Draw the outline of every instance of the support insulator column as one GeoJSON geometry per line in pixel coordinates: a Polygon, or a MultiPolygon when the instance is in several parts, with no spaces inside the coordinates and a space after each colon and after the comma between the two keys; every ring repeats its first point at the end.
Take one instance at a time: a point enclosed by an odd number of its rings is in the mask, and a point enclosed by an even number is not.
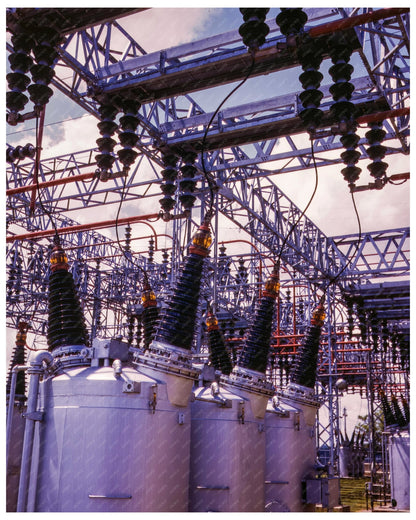
{"type": "Polygon", "coordinates": [[[278,267],[276,265],[270,277],[266,283],[260,301],[256,307],[254,318],[246,339],[238,362],[238,366],[262,373],[266,373],[271,337],[273,320],[275,309],[275,302],[280,288],[278,267]]]}
{"type": "Polygon", "coordinates": [[[88,336],[85,321],[76,290],[72,274],[68,272],[69,267],[67,257],[57,239],[50,259],[51,269],[51,274],[49,278],[48,321],[48,330],[47,334],[48,350],[53,352],[56,348],[68,346],[75,347],[73,350],[80,351],[88,342],[88,336]]]}
{"type": "Polygon", "coordinates": [[[178,174],[176,167],[178,160],[178,156],[169,150],[164,150],[162,153],[162,159],[164,168],[161,172],[164,181],[161,186],[161,190],[164,196],[163,198],[159,200],[161,206],[164,213],[168,216],[175,205],[175,201],[173,197],[176,190],[176,181],[178,174]]]}
{"type": "Polygon", "coordinates": [[[197,232],[194,236],[182,271],[164,314],[162,316],[156,333],[155,340],[185,349],[190,351],[192,345],[194,334],[197,309],[199,301],[200,289],[204,260],[208,254],[208,250],[212,241],[208,221],[204,221],[197,232]]]}
{"type": "Polygon", "coordinates": [[[220,371],[222,374],[229,375],[232,370],[232,365],[231,358],[226,347],[223,335],[219,329],[218,321],[211,308],[209,308],[206,323],[207,327],[208,339],[210,354],[210,360],[215,369],[220,371]]]}
{"type": "Polygon", "coordinates": [[[323,302],[322,298],[316,309],[314,310],[310,325],[305,335],[305,340],[299,348],[291,374],[291,381],[292,383],[313,389],[315,384],[316,378],[317,362],[319,350],[321,331],[325,317],[323,302]]]}

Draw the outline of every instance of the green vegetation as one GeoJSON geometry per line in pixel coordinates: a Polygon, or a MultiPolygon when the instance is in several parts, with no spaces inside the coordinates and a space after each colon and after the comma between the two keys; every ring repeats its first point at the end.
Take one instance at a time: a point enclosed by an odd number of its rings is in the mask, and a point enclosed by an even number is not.
{"type": "Polygon", "coordinates": [[[358,479],[350,478],[340,478],[341,504],[345,506],[350,506],[350,511],[353,512],[362,511],[366,511],[366,500],[365,487],[366,483],[371,479],[367,478],[362,478],[358,479]]]}

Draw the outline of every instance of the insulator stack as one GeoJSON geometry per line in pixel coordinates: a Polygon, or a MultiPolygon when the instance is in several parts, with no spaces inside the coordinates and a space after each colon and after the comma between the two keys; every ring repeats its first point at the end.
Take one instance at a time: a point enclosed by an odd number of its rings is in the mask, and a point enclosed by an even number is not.
{"type": "Polygon", "coordinates": [[[128,313],[127,318],[127,342],[130,347],[133,343],[134,331],[135,318],[134,314],[130,313],[128,313]]]}
{"type": "Polygon", "coordinates": [[[243,258],[239,258],[238,263],[239,263],[237,271],[236,279],[239,284],[246,284],[248,280],[248,273],[247,268],[244,264],[244,260],[243,258]]]}
{"type": "Polygon", "coordinates": [[[407,422],[403,412],[395,395],[392,395],[391,403],[396,422],[399,427],[405,427],[407,424],[407,422]]]}
{"type": "Polygon", "coordinates": [[[175,205],[175,201],[173,197],[176,190],[176,181],[178,174],[176,167],[178,160],[178,156],[171,152],[167,151],[167,152],[162,153],[162,159],[164,167],[161,173],[164,181],[161,186],[161,190],[164,196],[159,202],[165,214],[169,214],[169,212],[173,209],[175,205]]]}
{"type": "Polygon", "coordinates": [[[124,248],[126,252],[130,252],[131,250],[131,227],[129,223],[125,229],[125,246],[124,248]]]}
{"type": "Polygon", "coordinates": [[[149,241],[149,245],[148,250],[149,260],[148,258],[149,263],[153,263],[154,259],[154,240],[152,236],[149,241]]]}
{"type": "Polygon", "coordinates": [[[314,389],[316,379],[317,363],[320,343],[321,331],[325,317],[323,302],[321,301],[313,313],[309,328],[306,332],[305,338],[296,355],[294,364],[291,373],[291,382],[300,385],[314,389]]]}
{"type": "Polygon", "coordinates": [[[196,198],[194,194],[196,183],[194,179],[196,171],[195,162],[197,156],[196,152],[192,150],[188,150],[182,155],[183,165],[180,169],[181,175],[179,182],[180,193],[179,198],[180,201],[184,210],[190,210],[192,207],[196,198]]]}
{"type": "Polygon", "coordinates": [[[305,24],[307,20],[307,14],[300,8],[281,8],[281,12],[277,15],[276,19],[276,23],[279,27],[282,34],[286,36],[287,42],[290,46],[296,46],[296,37],[302,33],[305,24]]]}
{"type": "Polygon", "coordinates": [[[223,335],[219,329],[218,320],[210,308],[209,308],[206,323],[207,327],[208,341],[210,353],[210,360],[215,369],[220,371],[222,374],[229,375],[233,368],[231,359],[226,347],[223,335]]]}
{"type": "Polygon", "coordinates": [[[371,329],[371,334],[374,352],[378,352],[379,342],[379,321],[377,315],[377,313],[373,310],[369,312],[369,317],[371,329]]]}
{"type": "Polygon", "coordinates": [[[381,390],[379,394],[380,396],[381,403],[384,416],[385,422],[386,427],[389,427],[397,425],[397,422],[392,409],[389,402],[388,403],[387,397],[384,391],[381,390]]]}
{"type": "Polygon", "coordinates": [[[119,126],[115,121],[116,116],[118,113],[119,109],[116,103],[115,103],[107,97],[101,103],[99,110],[101,120],[97,126],[102,137],[96,140],[100,154],[95,156],[101,180],[106,181],[109,177],[109,173],[115,161],[115,158],[113,152],[116,142],[112,137],[119,126]]]}
{"type": "Polygon", "coordinates": [[[256,307],[254,317],[238,361],[238,366],[263,373],[266,373],[272,331],[272,327],[275,310],[275,302],[278,295],[280,286],[278,270],[276,266],[270,277],[267,281],[260,300],[256,307]]]}
{"type": "MultiPolygon", "coordinates": [[[[25,365],[25,350],[27,335],[29,324],[21,320],[18,325],[18,331],[16,335],[15,346],[10,364],[10,365],[6,388],[6,395],[10,395],[11,386],[12,370],[15,365],[25,365]]],[[[26,387],[25,372],[21,371],[17,373],[15,391],[16,398],[20,400],[25,400],[25,395],[26,387]]]]}
{"type": "Polygon", "coordinates": [[[36,42],[33,48],[33,52],[36,63],[30,69],[33,83],[28,88],[31,100],[38,109],[46,105],[53,94],[52,90],[49,86],[55,74],[53,65],[58,56],[58,54],[55,48],[60,39],[59,33],[51,27],[43,27],[37,29],[34,35],[36,42]]]}
{"type": "Polygon", "coordinates": [[[139,123],[139,118],[136,116],[141,105],[141,104],[138,100],[126,98],[120,103],[124,114],[119,121],[119,126],[120,130],[118,135],[120,144],[123,147],[117,153],[120,161],[124,166],[123,170],[126,174],[134,162],[138,154],[138,152],[133,149],[135,147],[138,140],[138,135],[135,133],[139,123]]]}
{"type": "Polygon", "coordinates": [[[323,112],[319,107],[324,93],[319,89],[323,76],[319,70],[323,57],[322,46],[318,39],[305,35],[300,42],[297,48],[297,55],[304,72],[300,75],[299,79],[304,90],[299,96],[303,109],[299,114],[304,123],[306,129],[312,135],[322,120],[323,112]]]}
{"type": "Polygon", "coordinates": [[[208,254],[208,249],[212,242],[208,222],[204,221],[197,232],[194,236],[185,262],[172,295],[167,303],[167,307],[161,317],[154,340],[163,342],[168,344],[190,350],[193,342],[195,324],[200,292],[200,288],[204,259],[208,254]]]}
{"type": "Polygon", "coordinates": [[[70,346],[83,346],[87,345],[88,341],[87,331],[83,314],[75,287],[73,277],[68,271],[69,267],[66,255],[60,244],[56,244],[54,248],[50,259],[51,267],[51,274],[49,278],[48,319],[48,330],[47,334],[48,350],[53,352],[57,347],[70,346]]]}
{"type": "Polygon", "coordinates": [[[352,190],[361,172],[360,168],[356,166],[360,156],[360,152],[356,150],[360,138],[356,133],[357,125],[355,121],[356,111],[355,105],[350,100],[355,87],[350,81],[354,68],[349,62],[353,50],[346,36],[342,33],[335,33],[330,37],[327,48],[334,66],[330,67],[329,72],[334,82],[330,89],[334,102],[330,107],[330,111],[333,115],[335,120],[338,124],[338,130],[341,135],[340,139],[346,151],[341,154],[341,158],[346,166],[341,172],[352,190]]]}
{"type": "Polygon", "coordinates": [[[144,283],[143,291],[141,297],[143,309],[142,316],[143,336],[144,344],[144,348],[147,349],[151,343],[153,341],[159,316],[159,311],[157,305],[157,300],[155,294],[151,288],[147,280],[144,283]]]}
{"type": "Polygon", "coordinates": [[[32,144],[28,143],[24,146],[20,146],[13,147],[9,146],[6,150],[6,162],[10,163],[14,163],[15,161],[20,160],[27,158],[34,158],[36,151],[35,147],[32,144]]]}
{"type": "Polygon", "coordinates": [[[250,52],[256,52],[265,42],[266,37],[270,30],[268,26],[265,22],[266,17],[269,11],[269,8],[240,8],[240,11],[243,16],[244,23],[239,27],[239,34],[243,37],[243,42],[248,48],[250,52]]]}
{"type": "Polygon", "coordinates": [[[382,122],[376,122],[369,125],[371,129],[365,134],[369,145],[367,149],[368,155],[373,162],[368,165],[367,167],[371,174],[375,179],[376,188],[382,188],[387,181],[386,172],[388,164],[382,161],[386,153],[386,147],[381,144],[387,134],[382,127],[382,122]]]}
{"type": "Polygon", "coordinates": [[[31,49],[33,45],[33,40],[23,29],[17,34],[12,35],[11,40],[13,51],[8,58],[12,71],[6,77],[10,91],[6,93],[6,104],[7,108],[10,112],[8,119],[9,124],[16,124],[19,119],[19,114],[24,108],[28,101],[28,97],[24,93],[30,83],[30,78],[27,74],[33,63],[33,59],[30,55],[31,49]]]}
{"type": "Polygon", "coordinates": [[[401,399],[404,416],[407,424],[411,423],[410,422],[410,408],[408,403],[406,399],[401,394],[401,399]]]}

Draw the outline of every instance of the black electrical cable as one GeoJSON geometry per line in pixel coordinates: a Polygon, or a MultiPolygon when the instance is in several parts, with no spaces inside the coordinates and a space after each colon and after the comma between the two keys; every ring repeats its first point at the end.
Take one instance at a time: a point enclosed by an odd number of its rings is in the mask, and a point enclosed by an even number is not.
{"type": "Polygon", "coordinates": [[[323,291],[324,295],[329,287],[333,284],[339,279],[342,274],[351,263],[358,251],[360,246],[362,234],[362,230],[360,217],[358,212],[354,195],[354,191],[351,191],[351,196],[355,213],[357,220],[359,232],[358,235],[358,239],[356,245],[356,249],[353,255],[351,255],[348,261],[335,277],[331,279],[327,286],[323,291]]]}
{"type": "Polygon", "coordinates": [[[204,157],[204,153],[208,131],[214,119],[225,102],[247,81],[251,75],[253,71],[255,63],[255,56],[253,52],[252,57],[252,61],[249,69],[247,74],[242,81],[233,88],[222,101],[218,106],[214,112],[207,126],[202,140],[201,149],[201,159],[202,169],[207,182],[210,193],[210,198],[209,209],[207,215],[211,216],[213,211],[214,201],[214,192],[216,184],[211,174],[207,172],[204,157]]]}
{"type": "Polygon", "coordinates": [[[280,249],[277,259],[275,263],[280,266],[281,255],[282,256],[284,248],[291,234],[294,230],[310,206],[316,194],[318,187],[319,179],[318,174],[318,170],[315,158],[313,145],[313,141],[312,136],[310,136],[311,146],[311,154],[314,166],[315,176],[315,183],[313,191],[311,196],[306,206],[296,221],[293,223],[291,228],[285,237],[280,249]]]}
{"type": "Polygon", "coordinates": [[[397,182],[391,181],[389,178],[388,181],[390,184],[398,186],[404,184],[409,179],[405,179],[400,182],[397,182]]]}
{"type": "Polygon", "coordinates": [[[40,160],[39,137],[39,115],[37,114],[35,119],[36,123],[36,127],[35,146],[36,150],[35,167],[37,170],[36,180],[36,184],[38,196],[39,203],[43,212],[47,215],[55,231],[55,240],[59,240],[57,228],[53,218],[51,212],[44,207],[41,197],[40,193],[39,176],[40,160]]]}

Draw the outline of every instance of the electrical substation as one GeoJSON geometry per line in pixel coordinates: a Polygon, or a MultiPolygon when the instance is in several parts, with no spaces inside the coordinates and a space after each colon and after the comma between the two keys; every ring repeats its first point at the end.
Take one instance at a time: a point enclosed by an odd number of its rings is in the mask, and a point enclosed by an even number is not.
{"type": "MultiPolygon", "coordinates": [[[[167,47],[157,41],[172,32],[164,8],[28,8],[7,8],[6,279],[6,326],[8,333],[6,451],[8,512],[239,512],[410,511],[410,33],[410,8],[213,8],[200,10],[205,21],[193,35],[167,47]],[[355,508],[345,488],[358,482],[361,505],[355,508]],[[157,23],[150,52],[143,39],[151,19],[157,23]],[[346,428],[353,414],[346,401],[357,403],[361,419],[346,428]],[[73,134],[61,130],[62,123],[79,125],[73,134]],[[55,153],[59,140],[71,151],[55,153]]],[[[198,9],[170,8],[169,17],[197,15],[198,9]]]]}

